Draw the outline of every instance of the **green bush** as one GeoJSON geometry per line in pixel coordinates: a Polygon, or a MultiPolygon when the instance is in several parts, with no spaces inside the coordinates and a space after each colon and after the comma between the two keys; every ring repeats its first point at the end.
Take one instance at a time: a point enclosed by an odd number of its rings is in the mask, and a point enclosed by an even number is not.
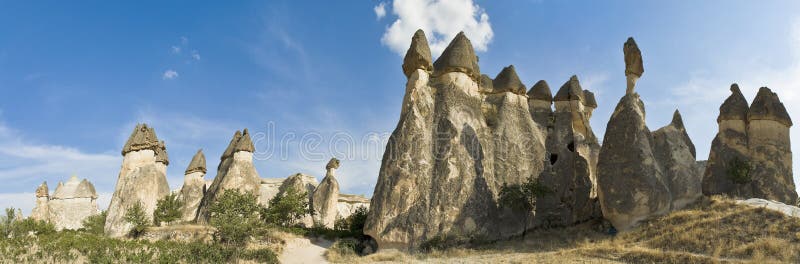
{"type": "Polygon", "coordinates": [[[509,185],[505,183],[500,190],[498,202],[499,206],[509,208],[515,211],[523,212],[525,216],[524,218],[523,237],[527,233],[529,218],[535,208],[537,198],[552,192],[549,188],[540,184],[537,180],[530,176],[524,183],[509,185]]]}
{"type": "Polygon", "coordinates": [[[177,198],[177,194],[173,193],[168,195],[157,201],[157,205],[154,211],[153,216],[154,224],[159,227],[163,223],[168,223],[168,224],[180,219],[182,215],[181,210],[182,205],[183,207],[183,202],[177,198]]]}
{"type": "Polygon", "coordinates": [[[748,161],[740,159],[741,158],[735,157],[728,161],[726,173],[730,180],[737,184],[744,184],[748,183],[752,181],[751,174],[753,167],[748,161]]]}
{"type": "Polygon", "coordinates": [[[295,188],[290,187],[282,194],[277,195],[269,201],[269,207],[261,209],[261,217],[266,223],[284,227],[289,227],[295,224],[300,219],[306,215],[311,214],[311,210],[309,207],[307,192],[301,192],[295,188]]]}
{"type": "Polygon", "coordinates": [[[353,233],[358,235],[363,234],[363,230],[366,220],[368,212],[368,208],[364,206],[359,206],[355,211],[355,212],[346,218],[337,218],[334,224],[334,229],[341,231],[349,231],[353,233]]]}
{"type": "Polygon", "coordinates": [[[128,208],[124,216],[124,220],[132,225],[129,235],[130,237],[137,238],[144,233],[145,229],[150,225],[150,220],[144,210],[144,206],[140,203],[135,203],[132,207],[128,208]]]}
{"type": "Polygon", "coordinates": [[[243,193],[234,189],[224,191],[224,193],[210,206],[210,224],[217,229],[216,239],[220,242],[231,245],[240,245],[246,242],[250,235],[259,225],[260,221],[258,215],[261,208],[257,203],[256,195],[249,193],[243,193]]]}
{"type": "Polygon", "coordinates": [[[82,231],[88,232],[88,233],[101,235],[104,234],[104,229],[105,223],[107,216],[107,211],[103,211],[99,214],[90,216],[86,218],[82,221],[83,225],[82,231]]]}

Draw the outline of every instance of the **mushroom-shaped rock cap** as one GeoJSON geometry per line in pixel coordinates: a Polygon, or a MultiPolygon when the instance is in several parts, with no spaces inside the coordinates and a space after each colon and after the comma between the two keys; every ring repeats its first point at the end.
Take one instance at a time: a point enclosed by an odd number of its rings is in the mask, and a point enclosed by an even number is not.
{"type": "Polygon", "coordinates": [[[147,126],[147,124],[137,124],[132,133],[126,142],[121,152],[123,156],[130,152],[148,149],[155,151],[158,147],[159,142],[157,137],[153,128],[147,126]]]}
{"type": "Polygon", "coordinates": [[[584,105],[588,107],[595,108],[598,106],[596,101],[595,96],[591,91],[587,90],[583,90],[584,105]]]}
{"type": "Polygon", "coordinates": [[[434,75],[438,76],[450,72],[463,72],[475,80],[480,79],[480,72],[478,64],[478,59],[475,54],[474,49],[470,41],[463,32],[459,32],[456,36],[449,44],[433,65],[434,67],[434,75]]]}
{"type": "Polygon", "coordinates": [[[553,98],[550,88],[548,84],[545,80],[540,80],[534,84],[532,88],[527,92],[529,99],[542,100],[552,102],[553,98]]]}
{"type": "Polygon", "coordinates": [[[168,155],[166,149],[165,143],[164,141],[160,141],[158,147],[155,151],[156,162],[160,162],[166,165],[169,165],[169,160],[168,155]]]}
{"type": "Polygon", "coordinates": [[[632,74],[640,78],[644,71],[643,67],[643,63],[641,53],[636,43],[632,37],[629,37],[625,43],[623,48],[625,64],[626,65],[625,74],[626,76],[632,74]]]}
{"type": "Polygon", "coordinates": [[[493,92],[494,90],[493,82],[492,78],[485,74],[482,74],[481,77],[479,85],[479,89],[484,92],[493,92]]]}
{"type": "Polygon", "coordinates": [[[202,172],[204,175],[207,171],[206,166],[206,160],[204,154],[201,149],[199,149],[192,159],[185,172],[186,175],[196,172],[202,172]]]}
{"type": "Polygon", "coordinates": [[[675,127],[682,130],[685,130],[684,124],[682,118],[682,117],[678,109],[677,108],[674,112],[672,120],[670,124],[675,127]]]}
{"type": "Polygon", "coordinates": [[[340,165],[340,161],[336,158],[335,157],[330,159],[326,166],[326,169],[338,169],[340,165]]]}
{"type": "Polygon", "coordinates": [[[739,86],[735,83],[733,83],[730,88],[731,94],[723,103],[719,108],[720,112],[718,117],[717,122],[721,122],[723,120],[747,120],[749,109],[746,99],[741,92],[739,86]]]}
{"type": "Polygon", "coordinates": [[[433,71],[432,58],[427,39],[423,30],[418,29],[412,38],[410,46],[406,53],[402,67],[404,73],[408,78],[417,69],[422,69],[428,71],[433,71]]]}
{"type": "Polygon", "coordinates": [[[46,180],[44,182],[37,187],[35,194],[36,197],[49,197],[49,191],[46,180]]]}
{"type": "Polygon", "coordinates": [[[553,101],[566,101],[577,100],[582,102],[584,101],[583,96],[583,90],[580,85],[579,81],[576,75],[573,75],[559,90],[555,96],[553,101]]]}
{"type": "Polygon", "coordinates": [[[772,92],[768,87],[761,87],[758,92],[751,105],[748,117],[748,120],[772,120],[777,121],[787,126],[792,126],[792,122],[787,111],[776,93],[772,92]]]}
{"type": "Polygon", "coordinates": [[[234,152],[234,149],[237,143],[242,136],[242,135],[241,131],[237,130],[235,133],[228,146],[221,157],[221,161],[227,158],[232,156],[234,152]]]}
{"type": "Polygon", "coordinates": [[[93,185],[85,179],[80,181],[76,176],[72,176],[65,184],[60,182],[55,190],[53,195],[53,199],[60,199],[83,198],[97,198],[97,194],[93,185]]]}
{"type": "Polygon", "coordinates": [[[236,145],[234,149],[234,153],[240,151],[254,152],[255,150],[254,145],[250,136],[248,129],[245,128],[242,135],[236,145]]]}
{"type": "Polygon", "coordinates": [[[517,94],[525,94],[525,86],[520,80],[517,74],[513,65],[509,65],[501,70],[498,74],[493,81],[494,92],[511,92],[517,94]]]}

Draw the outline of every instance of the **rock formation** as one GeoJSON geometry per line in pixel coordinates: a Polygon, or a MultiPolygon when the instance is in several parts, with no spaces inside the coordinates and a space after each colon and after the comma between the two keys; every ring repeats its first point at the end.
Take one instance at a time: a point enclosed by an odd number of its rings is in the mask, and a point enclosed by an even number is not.
{"type": "Polygon", "coordinates": [[[680,209],[693,202],[702,196],[701,183],[702,173],[698,171],[696,157],[696,150],[684,127],[681,115],[676,109],[671,123],[653,132],[655,157],[662,169],[664,180],[671,194],[672,204],[672,209],[680,209]]]}
{"type": "MultiPolygon", "coordinates": [[[[306,193],[309,205],[311,205],[313,198],[314,191],[319,184],[314,176],[306,175],[301,173],[297,173],[286,178],[282,183],[278,189],[276,196],[284,196],[287,191],[291,188],[300,192],[306,193]]],[[[314,217],[307,215],[299,221],[308,228],[314,225],[314,217]]]]}
{"type": "Polygon", "coordinates": [[[340,163],[338,159],[332,158],[326,166],[326,175],[314,191],[311,201],[311,206],[314,211],[314,223],[330,228],[334,228],[334,223],[337,218],[338,212],[337,207],[339,192],[339,184],[335,177],[335,172],[339,167],[340,163]]]}
{"type": "Polygon", "coordinates": [[[72,176],[66,183],[59,183],[54,192],[48,204],[49,212],[49,222],[53,223],[57,230],[68,229],[76,230],[83,227],[83,221],[86,217],[100,213],[97,203],[97,195],[94,187],[87,179],[79,180],[76,176],[72,176]]]}
{"type": "Polygon", "coordinates": [[[549,102],[539,102],[546,98],[543,94],[550,94],[549,90],[545,93],[541,87],[534,86],[529,93],[540,96],[529,97],[529,105],[539,105],[532,113],[533,118],[541,120],[543,126],[547,128],[546,148],[548,152],[548,162],[538,182],[549,189],[549,193],[538,198],[536,202],[536,224],[545,227],[570,225],[598,217],[600,212],[594,188],[596,180],[596,166],[600,147],[589,123],[590,109],[583,95],[589,92],[582,89],[576,76],[572,76],[559,90],[555,97],[555,112],[549,113],[549,102]]]}
{"type": "Polygon", "coordinates": [[[236,131],[231,141],[222,156],[215,179],[206,192],[202,200],[198,209],[197,222],[201,224],[207,224],[210,214],[209,210],[211,205],[216,201],[217,197],[222,194],[225,190],[234,189],[244,192],[248,192],[258,196],[260,187],[261,180],[253,164],[253,153],[255,150],[252,140],[247,129],[242,132],[236,131]]]}
{"type": "Polygon", "coordinates": [[[509,66],[496,82],[489,82],[489,78],[480,74],[477,58],[470,42],[461,32],[452,41],[433,65],[433,75],[428,69],[411,64],[404,65],[404,69],[415,68],[409,75],[399,123],[388,142],[381,166],[379,177],[371,202],[365,233],[376,239],[381,247],[415,248],[421,243],[438,235],[456,234],[481,236],[487,239],[498,239],[520,234],[532,224],[519,220],[528,218],[523,216],[532,212],[517,212],[497,205],[498,193],[503,184],[518,184],[530,177],[538,177],[544,165],[544,137],[530,116],[527,97],[519,89],[513,68],[509,66]],[[515,87],[506,92],[488,93],[506,87],[515,87]]]}
{"type": "Polygon", "coordinates": [[[626,68],[625,72],[627,84],[626,94],[633,94],[635,85],[638,79],[640,78],[644,71],[641,53],[636,43],[632,37],[631,37],[624,43],[623,48],[624,57],[626,68]]]}
{"type": "Polygon", "coordinates": [[[206,160],[201,148],[196,154],[195,154],[185,172],[184,181],[183,185],[179,193],[178,198],[183,204],[181,210],[181,220],[186,222],[194,220],[197,214],[197,210],[205,192],[205,182],[204,177],[207,171],[206,166],[206,160]]]}
{"type": "Polygon", "coordinates": [[[552,104],[553,99],[550,88],[546,81],[540,80],[527,92],[528,100],[529,110],[534,121],[541,126],[540,131],[546,131],[550,123],[550,118],[552,114],[552,104]]]}
{"type": "Polygon", "coordinates": [[[49,190],[46,181],[37,187],[35,194],[36,198],[36,203],[31,213],[31,218],[35,220],[44,221],[49,221],[49,190]]]}
{"type": "Polygon", "coordinates": [[[114,192],[107,213],[108,213],[105,225],[105,234],[111,237],[121,237],[127,235],[132,226],[123,219],[127,210],[135,204],[141,203],[147,215],[151,217],[158,200],[170,192],[165,173],[168,161],[164,144],[158,140],[154,129],[144,124],[137,124],[122,150],[123,160],[114,192]]]}
{"type": "Polygon", "coordinates": [[[370,199],[367,198],[361,195],[343,194],[339,194],[337,205],[338,214],[339,218],[346,218],[355,213],[358,208],[363,207],[368,209],[370,205],[370,199]]]}
{"type": "Polygon", "coordinates": [[[719,132],[713,141],[702,185],[703,191],[705,195],[724,194],[739,198],[762,198],[790,204],[796,202],[797,196],[792,175],[792,162],[789,132],[792,122],[784,106],[776,94],[766,87],[762,87],[749,107],[738,86],[734,83],[731,87],[732,94],[720,107],[720,114],[718,118],[719,132]]]}
{"type": "Polygon", "coordinates": [[[417,69],[421,69],[430,72],[433,70],[431,53],[428,44],[427,38],[422,30],[417,30],[412,38],[411,45],[404,58],[403,69],[404,74],[408,77],[417,69]]]}

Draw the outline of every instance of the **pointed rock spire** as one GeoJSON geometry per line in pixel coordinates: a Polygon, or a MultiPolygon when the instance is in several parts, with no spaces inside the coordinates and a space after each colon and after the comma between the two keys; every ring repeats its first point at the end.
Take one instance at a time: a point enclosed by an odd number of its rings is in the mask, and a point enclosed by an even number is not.
{"type": "Polygon", "coordinates": [[[598,106],[596,101],[595,96],[591,91],[587,90],[583,90],[584,105],[588,107],[595,108],[598,106]]]}
{"type": "Polygon", "coordinates": [[[186,176],[187,175],[194,172],[202,172],[204,175],[207,171],[206,166],[206,160],[204,154],[201,149],[199,149],[192,159],[185,172],[186,176]]]}
{"type": "Polygon", "coordinates": [[[748,103],[743,95],[740,90],[738,84],[733,83],[730,88],[731,94],[723,103],[719,108],[720,112],[718,117],[717,122],[721,122],[723,120],[747,120],[749,109],[748,103]]]}
{"type": "Polygon", "coordinates": [[[133,151],[137,151],[146,149],[150,149],[155,151],[158,146],[158,139],[153,128],[150,127],[146,124],[137,124],[122,150],[122,154],[123,156],[128,153],[133,151]]]}
{"type": "Polygon", "coordinates": [[[434,63],[434,75],[438,76],[450,72],[461,72],[465,73],[475,80],[479,80],[480,76],[480,72],[478,64],[478,59],[475,54],[474,49],[470,41],[463,32],[460,31],[434,63]]]}
{"type": "Polygon", "coordinates": [[[235,133],[228,146],[221,157],[221,161],[227,158],[232,156],[234,152],[234,149],[237,143],[242,136],[242,132],[238,130],[235,133]]]}
{"type": "Polygon", "coordinates": [[[792,126],[792,122],[785,107],[776,93],[772,92],[768,87],[761,87],[759,90],[750,107],[748,116],[748,120],[771,120],[779,122],[787,126],[792,126]]]}
{"type": "Polygon", "coordinates": [[[166,149],[165,142],[163,141],[159,141],[158,146],[155,151],[156,162],[160,162],[164,164],[165,165],[169,165],[169,160],[168,155],[166,149]]]}
{"type": "Polygon", "coordinates": [[[423,30],[422,29],[418,29],[412,38],[411,44],[405,55],[403,64],[402,66],[404,74],[408,77],[417,69],[429,71],[433,71],[432,58],[427,39],[423,30]]]}
{"type": "Polygon", "coordinates": [[[545,80],[539,80],[527,93],[529,99],[542,100],[551,102],[553,99],[552,94],[550,88],[548,84],[545,80]]]}
{"type": "Polygon", "coordinates": [[[513,65],[509,65],[501,70],[495,78],[493,82],[494,92],[506,92],[508,91],[517,94],[525,94],[525,85],[521,81],[518,76],[513,65]]]}
{"type": "Polygon", "coordinates": [[[576,75],[573,75],[559,90],[555,96],[553,101],[563,101],[578,100],[582,102],[584,101],[583,96],[583,90],[580,85],[579,81],[576,75]]]}
{"type": "Polygon", "coordinates": [[[234,153],[240,151],[254,152],[255,150],[254,145],[250,136],[248,129],[245,128],[242,135],[236,145],[234,149],[234,153]]]}
{"type": "Polygon", "coordinates": [[[489,93],[494,92],[494,89],[493,82],[492,78],[485,74],[482,74],[481,77],[479,87],[481,91],[489,93]]]}
{"type": "Polygon", "coordinates": [[[677,128],[683,130],[685,130],[684,124],[682,118],[682,117],[678,109],[677,108],[674,112],[672,122],[671,120],[671,125],[672,125],[677,128]]]}
{"type": "Polygon", "coordinates": [[[44,182],[37,187],[35,194],[36,197],[49,197],[49,191],[46,180],[44,182]]]}

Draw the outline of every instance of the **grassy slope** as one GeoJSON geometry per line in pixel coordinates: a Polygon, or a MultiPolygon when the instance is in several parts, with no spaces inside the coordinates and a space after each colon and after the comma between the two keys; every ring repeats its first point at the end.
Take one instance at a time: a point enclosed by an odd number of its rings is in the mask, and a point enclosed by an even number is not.
{"type": "Polygon", "coordinates": [[[737,204],[725,198],[705,198],[689,208],[650,221],[631,231],[613,237],[597,231],[597,223],[588,223],[574,227],[531,232],[526,238],[495,243],[471,249],[451,249],[439,252],[409,255],[394,251],[382,252],[365,257],[357,257],[352,255],[328,254],[329,259],[338,262],[369,262],[380,261],[449,263],[453,262],[494,263],[499,261],[517,263],[726,263],[752,262],[756,263],[783,262],[800,263],[800,219],[787,217],[774,211],[737,204]]]}

